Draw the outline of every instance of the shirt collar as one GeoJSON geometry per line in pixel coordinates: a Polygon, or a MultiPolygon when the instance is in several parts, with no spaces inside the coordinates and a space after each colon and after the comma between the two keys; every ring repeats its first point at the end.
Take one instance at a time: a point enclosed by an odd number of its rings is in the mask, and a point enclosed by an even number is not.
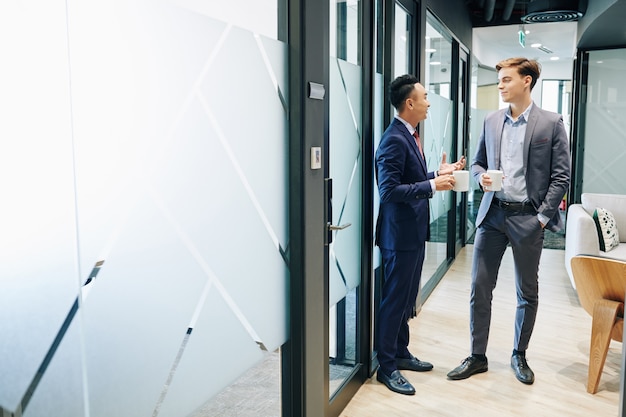
{"type": "MultiPolygon", "coordinates": [[[[518,117],[517,121],[528,121],[529,115],[530,112],[533,106],[534,102],[531,101],[530,105],[526,108],[522,114],[518,117]]],[[[511,120],[511,122],[516,122],[512,119],[510,107],[508,107],[505,114],[507,118],[511,120]]]]}
{"type": "Polygon", "coordinates": [[[394,117],[404,124],[407,129],[411,135],[414,135],[416,128],[396,114],[394,117]]]}

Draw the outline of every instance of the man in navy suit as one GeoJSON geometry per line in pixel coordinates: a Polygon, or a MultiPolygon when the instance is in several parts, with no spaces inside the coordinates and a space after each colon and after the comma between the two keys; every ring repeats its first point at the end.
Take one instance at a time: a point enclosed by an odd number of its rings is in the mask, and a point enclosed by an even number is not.
{"type": "Polygon", "coordinates": [[[543,110],[531,100],[531,91],[540,75],[540,66],[537,61],[524,58],[511,58],[496,64],[499,82],[498,87],[503,101],[510,106],[486,117],[471,170],[473,176],[485,191],[477,214],[470,305],[471,355],[447,375],[450,380],[460,380],[488,370],[486,352],[490,326],[492,293],[496,285],[499,267],[507,246],[511,246],[514,260],[517,301],[514,338],[511,366],[519,382],[533,384],[534,374],[526,361],[526,352],[534,326],[538,305],[538,272],[545,228],[556,232],[563,227],[558,208],[569,185],[570,175],[570,163],[569,144],[561,115],[543,110]],[[502,188],[496,191],[489,191],[493,184],[488,170],[503,170],[502,188]]]}
{"type": "Polygon", "coordinates": [[[429,227],[429,200],[436,191],[452,190],[455,182],[451,172],[465,167],[465,157],[453,164],[447,164],[445,152],[438,172],[428,172],[417,130],[417,124],[426,118],[429,105],[426,90],[413,75],[404,75],[395,79],[389,86],[390,103],[397,109],[397,115],[384,133],[376,153],[376,174],[380,195],[380,207],[376,230],[376,242],[381,250],[384,278],[380,308],[378,313],[377,354],[380,366],[376,378],[394,392],[410,395],[415,394],[415,389],[401,374],[398,370],[428,371],[434,368],[432,364],[418,360],[408,351],[409,335],[408,321],[412,316],[420,284],[421,273],[429,227]]]}

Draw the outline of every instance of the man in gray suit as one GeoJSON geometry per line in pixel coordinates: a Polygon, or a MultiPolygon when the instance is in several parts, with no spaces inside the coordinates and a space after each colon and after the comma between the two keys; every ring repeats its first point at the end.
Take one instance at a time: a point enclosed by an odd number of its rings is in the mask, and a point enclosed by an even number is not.
{"type": "Polygon", "coordinates": [[[543,110],[531,100],[531,91],[540,75],[540,66],[538,62],[524,58],[510,58],[497,64],[498,88],[503,101],[509,103],[509,107],[493,113],[486,117],[471,170],[473,176],[485,191],[477,214],[470,303],[471,355],[447,375],[450,380],[464,379],[488,369],[486,353],[491,317],[492,292],[496,285],[500,264],[508,244],[512,247],[515,269],[517,300],[514,341],[511,365],[519,382],[532,385],[535,375],[526,362],[526,352],[533,329],[538,308],[538,271],[544,236],[544,227],[556,232],[563,227],[558,208],[569,185],[570,175],[570,160],[568,140],[561,115],[543,110]],[[499,170],[503,172],[501,190],[490,191],[494,178],[488,174],[488,170],[499,170]]]}

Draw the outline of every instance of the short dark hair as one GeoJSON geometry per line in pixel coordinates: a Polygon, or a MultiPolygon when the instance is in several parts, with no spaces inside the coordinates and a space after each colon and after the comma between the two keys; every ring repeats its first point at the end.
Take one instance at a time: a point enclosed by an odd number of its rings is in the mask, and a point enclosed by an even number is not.
{"type": "Polygon", "coordinates": [[[541,66],[538,61],[534,60],[530,60],[526,58],[522,57],[516,57],[507,59],[500,62],[495,66],[497,73],[503,68],[512,67],[516,67],[518,72],[522,76],[531,76],[532,79],[531,84],[531,91],[536,83],[540,75],[541,71],[541,66]]]}
{"type": "Polygon", "coordinates": [[[401,108],[404,104],[405,100],[409,97],[414,88],[415,84],[419,82],[415,76],[408,74],[399,76],[390,83],[388,91],[390,103],[398,110],[401,110],[401,108]]]}

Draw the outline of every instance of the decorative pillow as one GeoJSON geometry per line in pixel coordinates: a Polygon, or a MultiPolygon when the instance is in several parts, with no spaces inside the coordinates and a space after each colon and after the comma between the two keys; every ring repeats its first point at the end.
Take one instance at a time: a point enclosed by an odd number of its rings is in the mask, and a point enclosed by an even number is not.
{"type": "Polygon", "coordinates": [[[595,222],[598,234],[600,246],[600,250],[607,252],[618,246],[620,241],[617,226],[613,215],[609,210],[599,207],[594,210],[593,217],[595,222]]]}

